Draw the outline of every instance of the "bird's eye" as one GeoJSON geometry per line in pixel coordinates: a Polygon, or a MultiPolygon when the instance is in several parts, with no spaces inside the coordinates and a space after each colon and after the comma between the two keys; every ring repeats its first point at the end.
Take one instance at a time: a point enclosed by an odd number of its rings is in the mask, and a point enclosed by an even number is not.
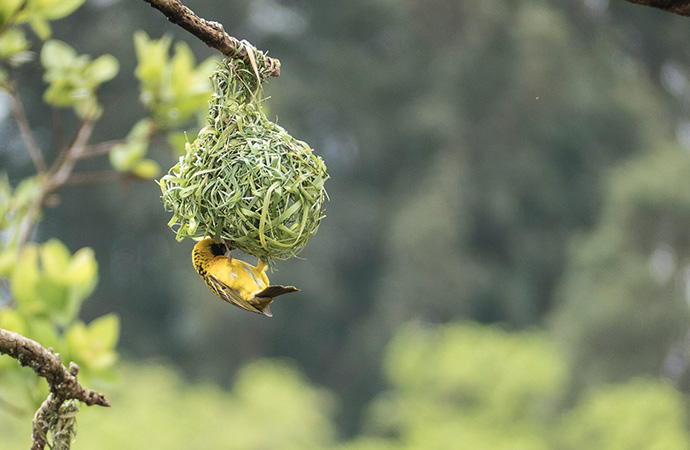
{"type": "Polygon", "coordinates": [[[226,249],[224,245],[215,243],[211,245],[211,249],[212,253],[216,256],[220,256],[225,254],[226,249]]]}

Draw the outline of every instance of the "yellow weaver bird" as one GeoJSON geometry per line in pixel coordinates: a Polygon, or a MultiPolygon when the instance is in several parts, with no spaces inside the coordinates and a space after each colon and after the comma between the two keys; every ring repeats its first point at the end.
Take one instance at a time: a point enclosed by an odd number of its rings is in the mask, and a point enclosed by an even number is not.
{"type": "Polygon", "coordinates": [[[208,238],[197,243],[194,247],[192,254],[192,258],[195,269],[201,276],[210,289],[225,301],[245,310],[272,317],[269,305],[277,295],[300,291],[293,286],[270,285],[266,272],[267,267],[261,259],[255,267],[245,262],[232,257],[228,248],[223,244],[216,244],[212,239],[208,238]]]}

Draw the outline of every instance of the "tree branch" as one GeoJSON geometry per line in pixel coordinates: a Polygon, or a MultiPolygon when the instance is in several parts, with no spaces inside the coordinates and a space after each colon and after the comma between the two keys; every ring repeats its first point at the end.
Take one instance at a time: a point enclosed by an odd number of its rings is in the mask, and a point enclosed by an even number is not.
{"type": "Polygon", "coordinates": [[[127,143],[130,140],[127,138],[123,138],[103,142],[96,144],[86,146],[84,152],[79,158],[89,158],[93,157],[107,154],[111,151],[113,147],[127,143]]]}
{"type": "Polygon", "coordinates": [[[673,13],[685,16],[690,16],[690,0],[626,0],[629,2],[646,6],[648,6],[664,10],[673,13]]]}
{"type": "MultiPolygon", "coordinates": [[[[249,64],[253,65],[245,43],[240,41],[226,33],[221,23],[206,20],[196,15],[192,10],[185,6],[178,0],[144,0],[149,4],[160,11],[167,17],[169,21],[180,26],[204,42],[207,46],[218,49],[223,54],[230,57],[243,59],[249,64]]],[[[266,57],[266,63],[269,69],[269,74],[276,77],[280,75],[280,63],[277,59],[266,57]]]]}
{"type": "Polygon", "coordinates": [[[85,151],[87,144],[93,130],[94,124],[91,120],[85,120],[81,125],[74,140],[70,146],[63,154],[59,156],[51,171],[51,175],[48,184],[47,194],[59,188],[69,177],[73,169],[76,162],[82,155],[85,151]]]}
{"type": "Polygon", "coordinates": [[[13,115],[16,121],[21,136],[25,146],[33,162],[36,169],[39,173],[45,172],[46,166],[40,149],[33,137],[26,113],[19,96],[13,86],[8,83],[6,88],[11,100],[11,107],[13,115]]]}
{"type": "Polygon", "coordinates": [[[49,385],[50,393],[35,415],[33,423],[33,443],[32,450],[43,450],[46,444],[45,436],[50,418],[57,413],[64,402],[73,399],[78,400],[88,405],[111,406],[102,394],[81,386],[77,379],[78,367],[75,363],[70,363],[69,371],[63,366],[58,355],[46,349],[36,342],[19,334],[2,329],[0,329],[0,354],[6,354],[16,359],[21,366],[29,367],[38,375],[46,379],[49,385]]]}
{"type": "Polygon", "coordinates": [[[140,180],[142,179],[133,174],[128,172],[121,172],[113,170],[104,170],[102,171],[96,171],[72,173],[70,177],[65,181],[64,185],[70,185],[72,186],[77,185],[92,184],[117,181],[127,182],[128,181],[140,180]]]}
{"type": "Polygon", "coordinates": [[[63,366],[58,355],[45,348],[35,341],[16,333],[2,329],[0,329],[0,353],[8,355],[18,360],[20,365],[31,368],[36,374],[46,379],[53,394],[60,400],[76,399],[83,402],[89,406],[95,405],[106,406],[111,406],[101,393],[82,387],[77,380],[78,366],[71,362],[69,371],[63,366]]]}

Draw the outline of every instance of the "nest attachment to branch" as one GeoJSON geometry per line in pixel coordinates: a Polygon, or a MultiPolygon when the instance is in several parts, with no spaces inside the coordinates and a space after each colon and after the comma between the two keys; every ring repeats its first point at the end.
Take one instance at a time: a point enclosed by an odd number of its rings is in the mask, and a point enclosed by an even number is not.
{"type": "Polygon", "coordinates": [[[269,262],[273,259],[286,259],[298,253],[316,232],[323,216],[326,194],[324,183],[329,177],[324,163],[307,144],[294,138],[283,128],[268,120],[262,110],[263,92],[261,83],[270,73],[263,54],[250,49],[249,63],[233,58],[224,59],[211,77],[214,89],[206,125],[191,144],[187,142],[187,152],[160,182],[165,207],[174,213],[169,225],[177,234],[177,239],[211,237],[269,262]]]}

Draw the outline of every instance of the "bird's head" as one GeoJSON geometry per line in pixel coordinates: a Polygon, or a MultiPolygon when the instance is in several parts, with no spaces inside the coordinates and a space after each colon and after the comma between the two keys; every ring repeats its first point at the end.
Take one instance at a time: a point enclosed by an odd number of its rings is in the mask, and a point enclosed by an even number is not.
{"type": "Polygon", "coordinates": [[[225,255],[226,251],[226,246],[222,243],[213,243],[209,246],[211,251],[214,256],[221,256],[225,255]]]}

